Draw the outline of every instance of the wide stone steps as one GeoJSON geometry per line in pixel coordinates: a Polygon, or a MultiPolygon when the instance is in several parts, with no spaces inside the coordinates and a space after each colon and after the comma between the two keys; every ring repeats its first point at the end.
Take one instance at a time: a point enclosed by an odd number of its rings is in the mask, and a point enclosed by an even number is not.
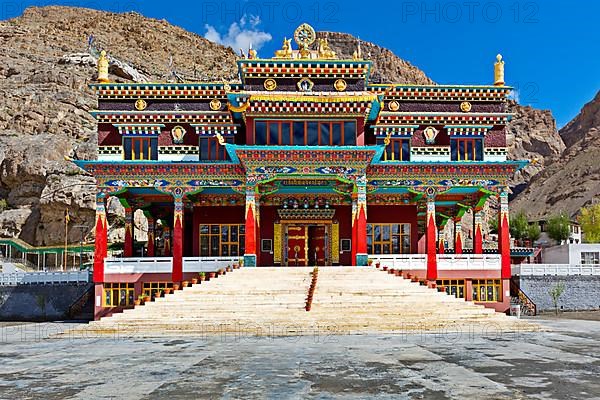
{"type": "Polygon", "coordinates": [[[153,337],[157,336],[219,334],[223,333],[257,335],[303,335],[323,333],[423,332],[445,330],[453,331],[484,332],[488,330],[532,330],[534,325],[495,312],[490,309],[453,297],[402,278],[391,275],[371,267],[321,267],[310,313],[304,310],[313,268],[247,268],[229,273],[224,276],[183,289],[147,304],[92,323],[69,334],[112,334],[153,337]]]}

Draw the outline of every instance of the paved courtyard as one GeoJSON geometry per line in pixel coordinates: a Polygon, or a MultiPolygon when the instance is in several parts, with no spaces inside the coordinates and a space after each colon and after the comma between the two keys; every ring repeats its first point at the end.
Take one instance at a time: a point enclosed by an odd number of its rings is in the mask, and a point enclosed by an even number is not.
{"type": "Polygon", "coordinates": [[[547,331],[484,337],[464,334],[422,334],[269,338],[231,337],[148,339],[144,340],[127,338],[47,339],[48,335],[61,331],[67,326],[62,324],[30,324],[0,327],[0,399],[287,399],[460,399],[600,399],[600,321],[538,320],[547,331]]]}

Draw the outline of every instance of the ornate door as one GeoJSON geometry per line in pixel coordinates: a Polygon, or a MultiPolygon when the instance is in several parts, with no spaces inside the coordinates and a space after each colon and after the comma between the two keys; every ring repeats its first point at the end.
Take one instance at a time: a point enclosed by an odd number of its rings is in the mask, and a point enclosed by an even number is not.
{"type": "Polygon", "coordinates": [[[324,266],[328,264],[330,260],[327,260],[326,237],[326,229],[324,225],[317,225],[313,226],[308,226],[308,254],[309,262],[311,266],[324,266]]]}
{"type": "Polygon", "coordinates": [[[308,233],[307,226],[292,226],[287,227],[288,236],[287,240],[288,248],[288,266],[308,266],[308,233]]]}

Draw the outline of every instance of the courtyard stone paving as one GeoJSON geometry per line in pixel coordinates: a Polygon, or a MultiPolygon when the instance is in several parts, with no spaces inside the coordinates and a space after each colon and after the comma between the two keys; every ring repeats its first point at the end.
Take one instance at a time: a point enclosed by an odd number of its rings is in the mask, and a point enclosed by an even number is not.
{"type": "Polygon", "coordinates": [[[119,337],[78,339],[48,337],[67,328],[68,324],[29,324],[0,327],[0,399],[354,399],[600,399],[600,321],[536,319],[546,329],[542,332],[479,336],[466,333],[339,336],[269,337],[227,337],[140,339],[119,337]]]}

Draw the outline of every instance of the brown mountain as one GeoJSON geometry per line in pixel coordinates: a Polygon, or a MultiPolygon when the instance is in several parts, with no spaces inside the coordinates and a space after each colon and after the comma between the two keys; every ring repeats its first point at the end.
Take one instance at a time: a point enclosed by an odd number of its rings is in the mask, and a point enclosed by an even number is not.
{"type": "Polygon", "coordinates": [[[583,107],[579,115],[561,130],[560,134],[567,146],[566,150],[540,173],[535,176],[526,190],[518,196],[513,203],[513,209],[522,210],[533,218],[542,218],[558,212],[563,211],[573,216],[584,206],[600,198],[600,133],[600,91],[594,99],[583,107]]]}
{"type": "MultiPolygon", "coordinates": [[[[94,182],[63,157],[76,155],[81,158],[94,158],[96,153],[95,122],[88,112],[95,107],[95,97],[87,86],[95,77],[96,49],[107,49],[111,58],[111,79],[117,82],[175,79],[174,75],[188,79],[211,80],[236,78],[235,55],[233,51],[166,22],[144,17],[135,13],[116,14],[80,8],[60,7],[27,8],[22,17],[0,22],[0,54],[4,60],[0,68],[0,95],[3,99],[3,106],[0,110],[0,198],[7,201],[8,209],[0,213],[0,236],[19,237],[35,245],[54,244],[64,241],[63,217],[66,207],[70,209],[72,220],[69,241],[78,242],[82,231],[72,227],[83,224],[91,228],[94,223],[94,182]],[[96,38],[90,52],[88,41],[90,34],[96,38]]],[[[511,105],[517,115],[509,128],[512,140],[511,155],[515,158],[538,158],[541,162],[530,169],[515,182],[520,183],[543,166],[546,161],[561,152],[561,141],[549,112],[511,105]]],[[[373,43],[361,41],[362,54],[373,61],[373,77],[379,81],[424,84],[433,84],[423,71],[373,43]]],[[[328,37],[330,45],[341,57],[351,57],[358,40],[349,34],[322,32],[318,34],[328,37]]],[[[118,203],[111,208],[118,212],[118,203]]]]}

